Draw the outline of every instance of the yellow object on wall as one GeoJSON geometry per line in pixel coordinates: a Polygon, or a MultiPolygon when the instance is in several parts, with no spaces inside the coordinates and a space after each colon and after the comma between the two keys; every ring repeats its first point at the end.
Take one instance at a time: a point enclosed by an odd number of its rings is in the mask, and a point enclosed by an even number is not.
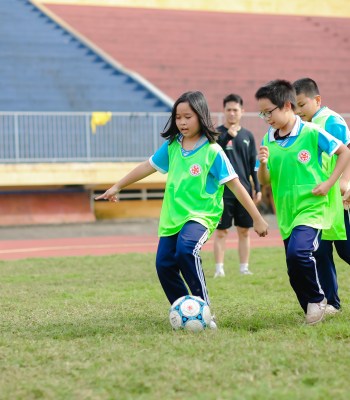
{"type": "Polygon", "coordinates": [[[96,126],[102,126],[106,124],[110,121],[112,117],[112,113],[110,112],[93,112],[91,116],[91,123],[90,121],[92,133],[96,133],[96,126]]]}

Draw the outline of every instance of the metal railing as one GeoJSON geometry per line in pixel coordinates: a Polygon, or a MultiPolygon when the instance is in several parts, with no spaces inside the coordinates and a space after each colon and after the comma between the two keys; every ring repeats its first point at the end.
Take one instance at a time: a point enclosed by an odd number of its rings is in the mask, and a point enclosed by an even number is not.
{"type": "MultiPolygon", "coordinates": [[[[0,117],[0,163],[32,163],[91,162],[134,162],[146,159],[156,151],[164,141],[160,135],[169,119],[170,113],[113,113],[110,121],[104,125],[97,126],[95,134],[91,128],[91,119],[92,113],[82,112],[61,112],[57,113],[47,112],[1,112],[0,117]]],[[[267,125],[254,113],[245,113],[241,124],[254,133],[258,145],[267,129],[267,125]]],[[[213,120],[217,126],[223,122],[223,113],[213,113],[213,120]]],[[[350,122],[350,114],[345,114],[345,118],[350,122]]]]}

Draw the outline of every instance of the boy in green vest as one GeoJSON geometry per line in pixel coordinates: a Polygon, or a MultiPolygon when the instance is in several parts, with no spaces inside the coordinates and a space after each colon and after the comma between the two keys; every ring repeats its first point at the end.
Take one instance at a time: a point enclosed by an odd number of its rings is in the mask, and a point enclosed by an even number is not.
{"type": "Polygon", "coordinates": [[[296,97],[295,92],[290,82],[283,80],[275,80],[258,89],[255,95],[260,112],[259,116],[271,125],[263,140],[263,145],[259,148],[258,158],[260,165],[258,171],[258,177],[261,184],[271,184],[276,208],[277,220],[285,248],[288,273],[291,285],[305,314],[306,323],[312,325],[321,321],[324,316],[327,300],[319,283],[314,254],[318,247],[321,236],[321,230],[330,228],[332,221],[332,217],[329,212],[329,204],[328,193],[331,187],[336,183],[346,166],[350,161],[350,154],[345,145],[328,133],[315,125],[302,121],[294,112],[296,105],[296,97]],[[324,151],[330,156],[337,153],[338,157],[334,169],[328,177],[323,170],[321,163],[321,156],[324,151]]]}
{"type": "MultiPolygon", "coordinates": [[[[340,308],[340,300],[338,294],[338,287],[336,270],[333,255],[333,243],[340,258],[341,258],[350,265],[350,228],[349,213],[344,208],[341,195],[346,192],[347,186],[350,179],[350,163],[339,180],[331,189],[329,193],[330,201],[330,209],[334,214],[334,221],[331,228],[322,232],[322,239],[319,248],[315,254],[319,279],[327,300],[326,314],[334,314],[338,312],[340,308]]],[[[344,119],[338,114],[325,106],[321,106],[321,98],[318,87],[315,81],[309,78],[303,78],[294,82],[293,86],[296,92],[297,98],[297,104],[296,113],[300,116],[302,120],[312,122],[318,125],[350,148],[350,131],[344,119]]],[[[322,163],[324,171],[329,175],[333,170],[336,160],[336,156],[332,157],[323,154],[322,163]]]]}

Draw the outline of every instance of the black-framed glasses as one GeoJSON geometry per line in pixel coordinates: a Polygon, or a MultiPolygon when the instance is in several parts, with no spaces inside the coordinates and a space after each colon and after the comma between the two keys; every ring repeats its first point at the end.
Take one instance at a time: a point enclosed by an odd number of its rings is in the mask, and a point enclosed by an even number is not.
{"type": "Polygon", "coordinates": [[[278,108],[280,107],[276,106],[275,108],[269,111],[263,112],[261,112],[258,114],[260,118],[265,119],[263,120],[269,119],[272,115],[273,111],[274,111],[278,108]]]}

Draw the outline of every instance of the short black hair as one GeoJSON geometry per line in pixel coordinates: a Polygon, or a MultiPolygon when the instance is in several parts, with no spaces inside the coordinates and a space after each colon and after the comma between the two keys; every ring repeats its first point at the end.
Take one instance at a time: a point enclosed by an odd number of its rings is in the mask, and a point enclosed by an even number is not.
{"type": "Polygon", "coordinates": [[[232,93],[228,95],[223,99],[223,107],[225,107],[228,102],[235,102],[239,104],[240,104],[241,107],[243,107],[243,99],[238,94],[234,94],[232,93]]]}
{"type": "Polygon", "coordinates": [[[293,86],[296,92],[296,96],[302,93],[306,96],[310,98],[312,98],[320,94],[318,87],[316,83],[313,79],[309,78],[303,78],[296,80],[293,84],[293,86]]]}
{"type": "Polygon", "coordinates": [[[296,106],[296,93],[291,83],[286,80],[278,79],[269,82],[263,86],[258,89],[254,97],[258,100],[264,98],[268,99],[279,108],[282,109],[286,102],[290,102],[293,110],[295,110],[296,106]]]}

